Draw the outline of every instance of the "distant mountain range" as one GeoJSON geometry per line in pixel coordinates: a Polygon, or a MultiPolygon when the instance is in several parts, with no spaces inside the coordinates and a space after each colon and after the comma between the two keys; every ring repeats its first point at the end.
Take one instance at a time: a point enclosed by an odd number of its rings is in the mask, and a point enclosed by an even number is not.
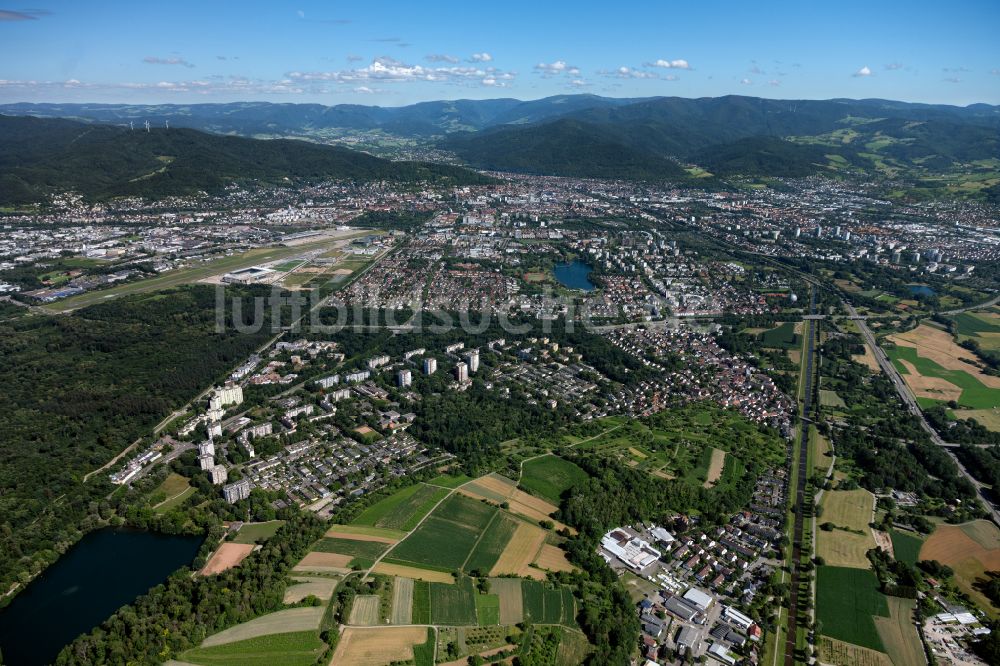
{"type": "Polygon", "coordinates": [[[530,101],[511,99],[436,101],[395,108],[343,105],[247,103],[182,105],[0,104],[0,113],[54,117],[122,124],[148,120],[156,126],[188,127],[215,133],[262,137],[298,137],[326,143],[360,133],[401,138],[452,152],[473,167],[557,175],[673,180],[686,176],[680,165],[697,166],[720,177],[741,176],[762,177],[854,172],[914,180],[946,173],[980,176],[985,183],[1000,170],[1000,107],[980,104],[965,107],[908,103],[885,100],[776,100],[737,96],[692,99],[673,97],[618,99],[587,95],[565,95],[530,101]]]}
{"type": "Polygon", "coordinates": [[[215,192],[234,182],[251,180],[277,184],[294,180],[315,181],[326,179],[367,181],[384,180],[403,182],[428,181],[453,184],[473,184],[490,180],[462,167],[415,162],[391,161],[350,149],[293,140],[260,140],[215,134],[183,128],[130,129],[126,127],[48,118],[0,116],[0,205],[15,205],[41,201],[48,193],[72,189],[93,200],[121,196],[142,196],[153,199],[202,191],[215,192]]]}

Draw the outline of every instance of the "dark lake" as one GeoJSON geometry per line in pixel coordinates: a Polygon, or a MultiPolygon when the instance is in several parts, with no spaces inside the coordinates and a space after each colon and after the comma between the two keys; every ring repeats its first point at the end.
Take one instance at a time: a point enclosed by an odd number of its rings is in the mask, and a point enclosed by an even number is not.
{"type": "Polygon", "coordinates": [[[571,289],[577,289],[585,291],[592,291],[597,287],[590,281],[589,276],[592,271],[591,266],[577,260],[570,263],[557,264],[554,269],[554,275],[557,281],[564,286],[571,289]]]}
{"type": "Polygon", "coordinates": [[[175,570],[192,562],[203,540],[199,537],[165,535],[141,530],[106,528],[88,534],[17,596],[0,614],[0,647],[5,665],[14,666],[47,664],[53,661],[61,649],[79,635],[92,629],[118,609],[162,582],[175,570]]]}
{"type": "Polygon", "coordinates": [[[925,285],[911,284],[912,285],[907,285],[909,290],[912,295],[917,296],[933,296],[936,292],[931,288],[925,285]]]}

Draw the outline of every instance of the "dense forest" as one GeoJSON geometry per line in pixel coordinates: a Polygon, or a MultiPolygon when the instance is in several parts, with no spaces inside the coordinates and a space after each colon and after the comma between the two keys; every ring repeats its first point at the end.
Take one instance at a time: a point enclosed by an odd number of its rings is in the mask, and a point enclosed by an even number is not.
{"type": "Polygon", "coordinates": [[[155,199],[169,196],[194,194],[202,191],[217,192],[234,181],[255,181],[280,184],[295,180],[387,180],[399,182],[429,181],[444,184],[468,184],[490,182],[487,178],[459,167],[415,162],[394,162],[349,149],[286,139],[264,140],[209,134],[189,129],[130,130],[126,127],[82,123],[66,120],[0,116],[0,205],[18,205],[40,201],[52,192],[72,190],[94,200],[120,196],[139,196],[155,199]]]}
{"type": "Polygon", "coordinates": [[[83,475],[102,466],[140,437],[148,436],[154,425],[209,385],[220,380],[266,339],[268,332],[241,335],[229,326],[223,334],[215,331],[215,295],[211,288],[201,286],[115,300],[62,316],[25,316],[0,323],[0,407],[5,416],[0,423],[0,585],[5,592],[15,583],[25,583],[86,532],[109,518],[107,502],[101,502],[112,490],[105,474],[98,474],[83,484],[83,475]]]}

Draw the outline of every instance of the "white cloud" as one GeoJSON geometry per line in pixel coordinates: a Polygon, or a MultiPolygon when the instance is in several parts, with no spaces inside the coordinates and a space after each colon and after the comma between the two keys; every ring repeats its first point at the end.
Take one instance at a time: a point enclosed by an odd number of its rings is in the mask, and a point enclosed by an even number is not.
{"type": "Polygon", "coordinates": [[[493,56],[487,52],[482,52],[478,53],[473,53],[470,59],[471,62],[490,62],[493,60],[493,56]]]}
{"type": "Polygon", "coordinates": [[[656,72],[649,72],[624,66],[612,70],[602,70],[598,73],[603,76],[626,79],[656,79],[660,77],[656,72]]]}
{"type": "Polygon", "coordinates": [[[740,84],[743,85],[752,85],[752,81],[748,78],[744,78],[740,80],[740,84]]]}
{"type": "Polygon", "coordinates": [[[557,60],[551,63],[539,63],[535,65],[534,69],[539,72],[544,76],[563,75],[574,76],[579,76],[580,70],[576,66],[570,65],[562,60],[557,60]]]}
{"type": "Polygon", "coordinates": [[[383,83],[414,82],[480,83],[484,85],[497,85],[514,79],[514,73],[501,71],[493,67],[449,66],[433,66],[411,65],[387,56],[381,56],[365,67],[343,70],[303,72],[295,71],[288,73],[287,78],[299,83],[328,82],[340,84],[353,83],[365,83],[374,81],[383,83]],[[494,83],[483,83],[490,78],[494,83]]]}
{"type": "Polygon", "coordinates": [[[776,79],[771,79],[773,80],[768,81],[768,85],[774,87],[778,87],[781,85],[780,81],[776,79]]]}
{"type": "Polygon", "coordinates": [[[686,69],[684,70],[692,69],[688,61],[684,59],[676,59],[672,60],[662,59],[658,59],[652,62],[645,63],[646,67],[670,68],[677,69],[686,69]]]}
{"type": "Polygon", "coordinates": [[[996,76],[1000,76],[1000,68],[995,68],[990,70],[990,74],[996,76]]]}
{"type": "Polygon", "coordinates": [[[426,60],[432,62],[445,62],[453,64],[456,64],[460,61],[457,57],[445,54],[430,54],[424,57],[426,60]]]}
{"type": "Polygon", "coordinates": [[[588,87],[592,84],[582,79],[574,79],[570,81],[570,86],[577,88],[588,87]]]}
{"type": "Polygon", "coordinates": [[[943,80],[946,82],[953,83],[959,83],[963,80],[962,79],[958,77],[947,77],[943,80]]]}
{"type": "Polygon", "coordinates": [[[902,69],[904,65],[898,62],[892,62],[894,63],[889,63],[884,66],[884,69],[888,71],[894,71],[902,69]]]}
{"type": "Polygon", "coordinates": [[[872,76],[872,70],[867,66],[863,66],[852,75],[855,77],[865,77],[872,76]]]}
{"type": "Polygon", "coordinates": [[[146,64],[165,65],[176,65],[191,68],[196,66],[179,57],[172,57],[164,58],[153,56],[147,56],[142,59],[142,62],[146,64]]]}

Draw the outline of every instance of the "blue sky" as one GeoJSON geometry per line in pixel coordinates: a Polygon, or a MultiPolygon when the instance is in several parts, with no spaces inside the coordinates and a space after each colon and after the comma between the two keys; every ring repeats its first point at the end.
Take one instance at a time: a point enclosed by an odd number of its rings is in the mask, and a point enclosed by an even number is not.
{"type": "Polygon", "coordinates": [[[949,104],[1000,103],[1000,2],[994,0],[828,2],[560,2],[412,2],[230,2],[218,0],[151,2],[44,2],[36,6],[0,5],[0,101],[178,103],[252,100],[399,105],[434,99],[513,97],[524,99],[579,92],[621,97],[668,95],[691,97],[739,94],[779,98],[874,97],[949,104]]]}

